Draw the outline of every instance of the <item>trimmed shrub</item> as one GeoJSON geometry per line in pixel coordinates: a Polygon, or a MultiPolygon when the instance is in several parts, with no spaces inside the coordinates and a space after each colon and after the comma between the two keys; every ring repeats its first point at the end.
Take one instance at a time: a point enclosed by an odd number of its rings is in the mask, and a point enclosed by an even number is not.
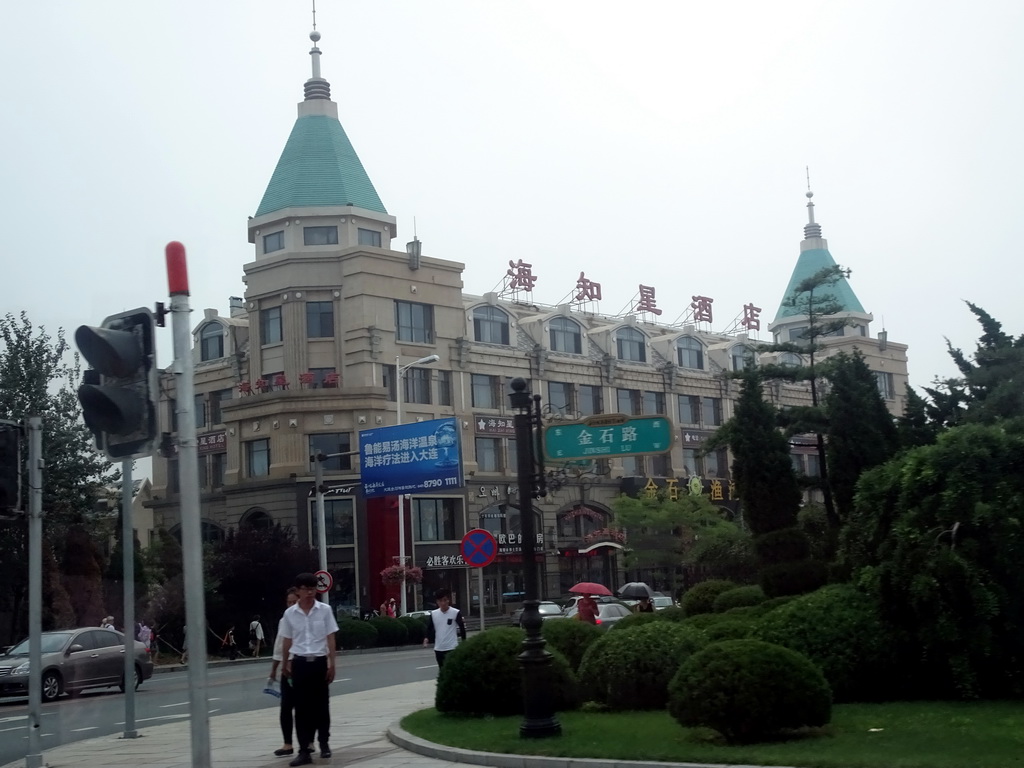
{"type": "Polygon", "coordinates": [[[687,617],[701,614],[712,613],[715,599],[721,594],[739,586],[733,582],[724,580],[708,580],[695,585],[684,594],[681,601],[681,607],[687,617]]]}
{"type": "Polygon", "coordinates": [[[673,606],[662,610],[654,612],[655,619],[659,621],[667,621],[680,622],[686,619],[686,613],[680,606],[673,606]]]}
{"type": "Polygon", "coordinates": [[[657,612],[651,612],[649,613],[634,613],[629,616],[623,618],[611,625],[611,630],[621,630],[636,627],[657,620],[658,618],[657,612]]]}
{"type": "Polygon", "coordinates": [[[772,597],[807,594],[814,591],[824,585],[827,579],[827,567],[821,562],[808,559],[798,561],[781,563],[766,567],[761,572],[761,586],[767,596],[772,597]]]}
{"type": "Polygon", "coordinates": [[[721,593],[713,601],[713,610],[717,613],[722,613],[732,608],[756,606],[764,602],[767,598],[761,587],[757,585],[740,586],[721,593]]]}
{"type": "Polygon", "coordinates": [[[667,700],[667,685],[680,664],[707,642],[704,633],[695,628],[673,622],[655,621],[629,628],[606,633],[590,647],[584,656],[579,671],[580,686],[584,698],[602,703],[613,710],[663,709],[667,700]]]}
{"type": "Polygon", "coordinates": [[[383,616],[371,619],[368,623],[376,629],[378,634],[377,643],[379,647],[399,646],[407,643],[408,639],[408,631],[403,623],[396,618],[383,616]]]}
{"type": "Polygon", "coordinates": [[[871,598],[850,585],[832,585],[791,600],[759,619],[752,637],[784,646],[805,655],[822,670],[832,689],[836,702],[879,700],[892,693],[895,663],[892,657],[893,638],[879,617],[876,606],[871,598]]]}
{"type": "Polygon", "coordinates": [[[723,618],[736,619],[755,619],[767,613],[769,609],[762,604],[754,606],[743,606],[729,609],[720,614],[723,618]]]}
{"type": "Polygon", "coordinates": [[[756,626],[755,621],[723,617],[723,620],[712,624],[704,630],[709,642],[737,639],[745,639],[751,636],[756,626]]]}
{"type": "Polygon", "coordinates": [[[546,650],[557,651],[564,655],[573,671],[578,671],[582,659],[588,647],[605,633],[600,628],[587,622],[564,619],[550,619],[542,623],[541,634],[547,642],[546,650]]]}
{"type": "Polygon", "coordinates": [[[426,636],[426,623],[423,619],[416,617],[403,616],[397,618],[407,630],[407,642],[410,644],[416,644],[421,643],[426,636]]]}
{"type": "MultiPolygon", "coordinates": [[[[510,627],[497,627],[472,635],[448,655],[438,677],[435,705],[439,712],[453,714],[483,716],[489,715],[498,716],[521,714],[523,710],[523,696],[519,658],[525,633],[521,629],[510,627]]],[[[552,694],[552,705],[555,711],[565,711],[577,708],[579,704],[578,684],[567,660],[558,650],[553,650],[551,664],[548,668],[549,679],[548,686],[552,694]]]]}
{"type": "Polygon", "coordinates": [[[754,538],[754,549],[763,567],[779,563],[799,561],[806,559],[810,556],[810,543],[806,534],[798,528],[790,527],[766,532],[754,538]]]}
{"type": "Polygon", "coordinates": [[[338,646],[347,650],[376,647],[378,638],[378,630],[369,622],[351,618],[339,621],[339,629],[336,637],[338,646]]]}
{"type": "Polygon", "coordinates": [[[684,727],[706,726],[716,730],[731,743],[753,742],[787,729],[828,724],[831,716],[831,693],[827,682],[821,672],[809,659],[787,648],[758,640],[740,639],[710,644],[683,663],[669,685],[668,711],[684,727]]]}
{"type": "Polygon", "coordinates": [[[705,630],[710,627],[724,621],[728,621],[736,618],[725,614],[705,613],[687,618],[681,623],[686,626],[690,626],[701,630],[705,630]]]}

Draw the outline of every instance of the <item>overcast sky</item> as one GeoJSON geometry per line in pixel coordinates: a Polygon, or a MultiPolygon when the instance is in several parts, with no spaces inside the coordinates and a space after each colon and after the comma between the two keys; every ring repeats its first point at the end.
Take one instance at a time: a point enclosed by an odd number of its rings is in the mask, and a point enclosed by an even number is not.
{"type": "MultiPolygon", "coordinates": [[[[805,218],[805,165],[810,167],[817,216],[836,262],[852,269],[851,287],[891,340],[909,344],[911,383],[953,374],[943,336],[970,352],[980,332],[962,299],[983,305],[1013,334],[1024,333],[1024,308],[1017,260],[1024,227],[1018,206],[1024,169],[1024,2],[693,2],[333,0],[318,0],[322,66],[345,128],[386,207],[399,221],[399,251],[417,228],[426,255],[465,262],[465,291],[478,294],[498,288],[510,259],[530,262],[538,279],[533,301],[553,305],[565,300],[581,271],[603,285],[602,313],[618,315],[630,306],[641,283],[654,287],[666,323],[683,317],[694,294],[714,298],[714,330],[729,328],[748,302],[763,308],[763,340],[796,261],[805,218]]],[[[34,324],[67,328],[167,298],[163,246],[174,238],[187,246],[196,321],[207,306],[227,314],[228,296],[243,294],[242,265],[255,257],[245,234],[294,121],[310,69],[309,0],[54,0],[5,3],[0,79],[4,107],[0,130],[0,200],[5,217],[0,311],[27,310],[34,324]]],[[[162,332],[160,366],[170,364],[170,329],[162,332]]]]}

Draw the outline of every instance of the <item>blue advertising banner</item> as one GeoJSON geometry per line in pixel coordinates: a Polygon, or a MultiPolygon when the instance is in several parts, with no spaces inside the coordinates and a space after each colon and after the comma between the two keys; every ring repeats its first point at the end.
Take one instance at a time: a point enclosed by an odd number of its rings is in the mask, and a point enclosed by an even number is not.
{"type": "Polygon", "coordinates": [[[360,431],[359,438],[362,482],[365,496],[369,498],[390,495],[458,489],[464,485],[459,435],[454,418],[445,418],[360,431]]]}

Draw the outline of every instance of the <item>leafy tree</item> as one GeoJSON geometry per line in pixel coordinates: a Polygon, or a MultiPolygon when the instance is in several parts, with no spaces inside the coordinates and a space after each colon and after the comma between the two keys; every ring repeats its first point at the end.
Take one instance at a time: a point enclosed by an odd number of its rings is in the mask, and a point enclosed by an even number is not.
{"type": "Polygon", "coordinates": [[[75,626],[75,615],[70,598],[62,580],[52,541],[44,540],[42,546],[42,565],[43,581],[42,585],[43,605],[42,626],[44,631],[56,629],[71,628],[75,626]]]}
{"type": "MultiPolygon", "coordinates": [[[[104,576],[104,585],[105,603],[109,612],[116,616],[124,616],[124,553],[122,537],[119,535],[109,558],[104,576]]],[[[147,559],[143,557],[140,543],[137,538],[133,537],[134,561],[133,566],[135,605],[136,619],[141,618],[139,609],[147,603],[150,590],[151,579],[147,566],[147,559]]]]}
{"type": "Polygon", "coordinates": [[[678,573],[680,568],[698,563],[702,554],[711,550],[710,541],[723,541],[735,535],[748,538],[732,523],[724,519],[718,509],[706,497],[684,493],[673,499],[660,494],[636,498],[623,495],[611,502],[617,525],[628,533],[628,548],[625,553],[625,564],[627,568],[656,571],[668,585],[673,595],[678,591],[678,573]]]}
{"type": "Polygon", "coordinates": [[[839,556],[858,582],[878,598],[886,619],[898,632],[906,671],[915,673],[907,695],[946,695],[975,696],[1020,695],[1024,690],[1024,580],[1019,557],[1024,548],[1024,432],[985,425],[967,425],[946,430],[934,445],[915,448],[864,474],[858,486],[854,514],[843,532],[839,556]]]}
{"type": "Polygon", "coordinates": [[[856,482],[863,471],[886,461],[898,450],[898,437],[895,424],[878,390],[876,379],[859,352],[850,355],[843,352],[829,359],[826,364],[830,389],[825,401],[828,423],[827,457],[830,468],[829,481],[839,518],[845,520],[852,510],[856,482]]]}
{"type": "Polygon", "coordinates": [[[973,360],[947,342],[948,351],[961,374],[959,378],[950,378],[924,389],[932,399],[930,414],[932,421],[946,427],[967,423],[998,423],[1008,420],[1024,418],[1024,335],[1015,339],[1003,331],[1001,325],[984,310],[968,301],[968,307],[982,326],[983,333],[978,342],[973,360]]]}
{"type": "MultiPolygon", "coordinates": [[[[90,434],[82,422],[76,393],[80,377],[77,362],[68,364],[69,348],[61,329],[53,338],[43,327],[35,329],[24,312],[17,317],[9,313],[0,318],[0,418],[21,421],[39,415],[43,420],[44,485],[43,489],[44,537],[54,542],[65,542],[69,528],[82,522],[93,509],[103,488],[116,480],[117,475],[106,460],[92,449],[90,434]]],[[[9,615],[10,624],[0,628],[0,637],[21,637],[27,630],[27,534],[24,520],[0,522],[0,581],[6,588],[0,592],[0,615],[9,615]]],[[[22,499],[28,499],[27,473],[23,473],[22,499]]],[[[53,608],[53,617],[61,617],[64,611],[53,608]]],[[[56,552],[62,559],[65,547],[56,552]]]]}

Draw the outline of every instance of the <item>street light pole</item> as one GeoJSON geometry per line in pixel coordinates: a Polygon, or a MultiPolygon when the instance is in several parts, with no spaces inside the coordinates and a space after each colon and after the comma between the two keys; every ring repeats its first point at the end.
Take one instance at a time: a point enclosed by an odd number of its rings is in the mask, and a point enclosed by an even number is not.
{"type": "MultiPolygon", "coordinates": [[[[403,383],[403,377],[409,368],[420,365],[427,365],[435,363],[440,359],[438,355],[432,354],[402,366],[400,362],[400,356],[396,355],[395,375],[396,387],[396,425],[401,425],[403,421],[402,407],[404,390],[403,383]]],[[[406,565],[405,530],[405,502],[406,494],[399,494],[398,501],[399,547],[399,563],[404,569],[406,565]]],[[[401,585],[400,612],[404,616],[407,612],[407,594],[404,570],[401,585]]]]}

